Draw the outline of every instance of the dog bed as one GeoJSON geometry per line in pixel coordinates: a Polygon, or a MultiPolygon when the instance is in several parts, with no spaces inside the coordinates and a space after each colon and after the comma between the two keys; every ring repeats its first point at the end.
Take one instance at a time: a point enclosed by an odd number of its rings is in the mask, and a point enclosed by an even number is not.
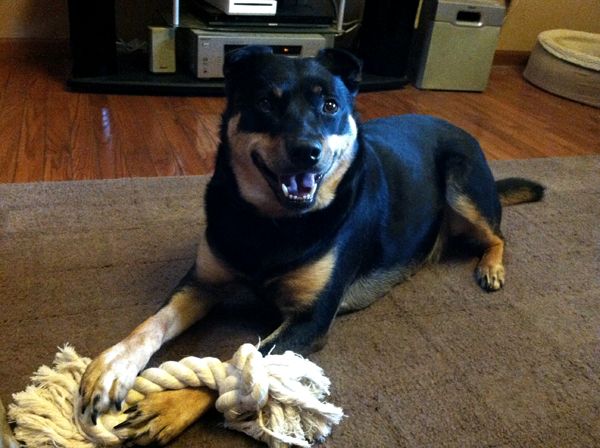
{"type": "Polygon", "coordinates": [[[541,32],[524,72],[524,77],[533,84],[554,94],[600,108],[600,34],[558,29],[541,32]]]}

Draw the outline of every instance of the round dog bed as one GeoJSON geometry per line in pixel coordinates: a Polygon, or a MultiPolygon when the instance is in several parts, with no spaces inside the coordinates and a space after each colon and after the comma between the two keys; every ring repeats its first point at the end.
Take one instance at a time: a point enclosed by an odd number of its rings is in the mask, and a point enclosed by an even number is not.
{"type": "Polygon", "coordinates": [[[600,34],[568,30],[549,30],[539,34],[538,39],[524,72],[524,77],[533,84],[554,94],[600,108],[600,34]]]}

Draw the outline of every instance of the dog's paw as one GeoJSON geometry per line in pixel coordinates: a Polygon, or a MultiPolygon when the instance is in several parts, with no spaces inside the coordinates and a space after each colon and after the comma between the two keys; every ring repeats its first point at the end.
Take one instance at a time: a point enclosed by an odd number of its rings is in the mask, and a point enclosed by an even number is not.
{"type": "Polygon", "coordinates": [[[108,411],[112,405],[119,411],[124,399],[131,388],[139,371],[139,367],[133,359],[125,344],[120,343],[102,353],[89,364],[83,376],[80,384],[81,410],[82,414],[89,409],[91,421],[95,424],[98,415],[108,411]]]}
{"type": "Polygon", "coordinates": [[[7,421],[6,412],[5,407],[0,399],[0,448],[19,448],[19,444],[14,437],[11,429],[7,421]]]}
{"type": "Polygon", "coordinates": [[[475,273],[478,282],[481,287],[482,288],[487,291],[496,291],[502,288],[505,282],[505,270],[502,264],[490,264],[481,262],[478,266],[475,273]]]}
{"type": "Polygon", "coordinates": [[[18,448],[21,446],[15,439],[12,435],[13,434],[3,434],[1,435],[0,436],[0,447],[3,448],[18,448]]]}
{"type": "Polygon", "coordinates": [[[132,407],[124,411],[128,416],[126,420],[115,427],[117,436],[126,441],[130,445],[147,445],[152,444],[165,445],[179,435],[191,424],[213,406],[216,399],[216,393],[206,388],[194,389],[189,389],[174,390],[152,393],[132,407]]]}

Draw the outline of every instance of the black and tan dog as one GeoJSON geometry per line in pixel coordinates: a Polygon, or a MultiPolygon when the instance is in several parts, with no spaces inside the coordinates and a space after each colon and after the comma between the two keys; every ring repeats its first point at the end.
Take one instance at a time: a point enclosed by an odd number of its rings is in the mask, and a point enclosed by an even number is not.
{"type": "MultiPolygon", "coordinates": [[[[499,290],[506,282],[503,264],[504,241],[500,231],[501,205],[540,200],[544,187],[521,178],[495,182],[476,140],[463,131],[437,118],[411,115],[375,120],[360,125],[354,107],[360,75],[360,62],[347,53],[326,49],[315,58],[294,59],[272,54],[269,49],[249,46],[228,55],[224,68],[228,103],[223,118],[216,170],[207,189],[205,201],[207,228],[198,250],[197,261],[165,306],[119,343],[102,353],[89,365],[82,382],[83,409],[93,418],[111,406],[119,407],[135,377],[162,344],[197,322],[236,285],[249,286],[260,296],[275,302],[283,319],[278,329],[262,341],[261,350],[281,352],[290,349],[304,353],[320,348],[337,313],[363,309],[424,263],[436,258],[448,236],[462,234],[478,244],[482,253],[474,276],[485,291],[499,290]]],[[[139,444],[157,440],[164,444],[178,434],[213,402],[209,392],[186,390],[157,394],[133,410],[121,429],[139,444]]]]}

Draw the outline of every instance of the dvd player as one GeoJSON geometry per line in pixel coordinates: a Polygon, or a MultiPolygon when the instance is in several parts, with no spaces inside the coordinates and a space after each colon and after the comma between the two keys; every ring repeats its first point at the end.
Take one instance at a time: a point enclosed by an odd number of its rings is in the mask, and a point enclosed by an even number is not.
{"type": "Polygon", "coordinates": [[[261,45],[270,46],[274,52],[290,56],[305,57],[315,56],[322,49],[333,46],[333,37],[319,34],[285,33],[263,33],[241,32],[232,33],[211,31],[199,29],[188,29],[188,53],[191,69],[198,78],[204,79],[219,78],[223,77],[222,67],[226,53],[247,45],[261,45]]]}

